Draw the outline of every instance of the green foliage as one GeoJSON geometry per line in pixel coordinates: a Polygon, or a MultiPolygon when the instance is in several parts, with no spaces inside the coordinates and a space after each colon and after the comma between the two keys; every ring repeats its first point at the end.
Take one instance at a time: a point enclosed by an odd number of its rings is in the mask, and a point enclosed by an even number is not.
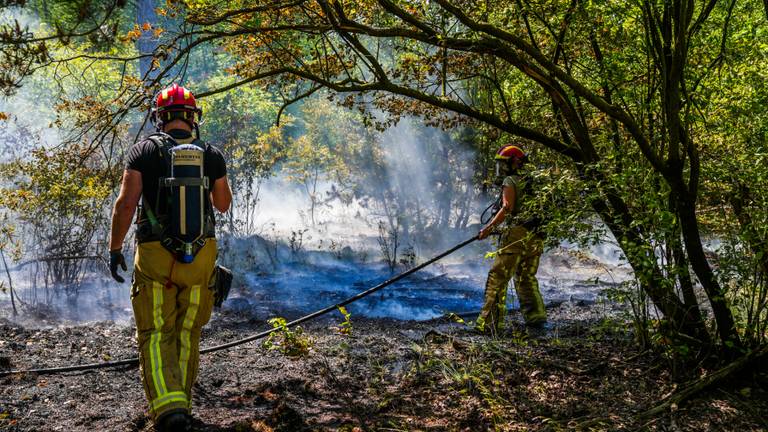
{"type": "Polygon", "coordinates": [[[118,174],[113,170],[101,166],[98,157],[88,157],[86,147],[74,145],[66,149],[51,150],[43,149],[33,151],[29,160],[17,160],[0,166],[0,176],[11,182],[0,190],[0,206],[6,209],[27,228],[36,247],[34,253],[45,261],[52,269],[52,282],[68,284],[68,292],[75,287],[83,273],[84,268],[77,258],[98,255],[99,251],[93,251],[96,236],[104,226],[108,215],[105,210],[109,205],[109,199],[118,174]]]}
{"type": "Polygon", "coordinates": [[[340,306],[337,308],[344,318],[344,321],[341,322],[338,327],[338,332],[343,335],[352,335],[353,325],[351,321],[351,313],[347,311],[346,307],[340,306]]]}
{"type": "Polygon", "coordinates": [[[268,350],[276,350],[288,357],[293,358],[298,358],[308,356],[313,343],[312,339],[309,336],[305,335],[303,330],[299,325],[292,329],[287,326],[287,321],[281,317],[268,319],[268,323],[277,331],[270,333],[268,337],[261,345],[268,350]]]}
{"type": "Polygon", "coordinates": [[[605,290],[604,294],[608,300],[621,304],[629,305],[628,318],[633,327],[634,336],[639,346],[643,348],[648,348],[651,344],[651,329],[650,302],[647,294],[641,289],[635,280],[623,282],[617,286],[605,290]]]}
{"type": "Polygon", "coordinates": [[[9,213],[2,214],[0,221],[0,251],[5,252],[10,252],[11,257],[14,261],[18,261],[21,257],[23,252],[21,241],[17,238],[16,233],[17,227],[9,221],[9,213]]]}
{"type": "Polygon", "coordinates": [[[6,178],[13,179],[16,187],[12,190],[4,190],[1,199],[5,207],[18,213],[29,220],[37,219],[43,214],[48,214],[73,218],[99,212],[105,198],[111,193],[110,180],[114,180],[114,172],[106,171],[95,171],[82,161],[79,152],[82,148],[75,148],[70,151],[57,151],[35,150],[30,161],[19,161],[2,166],[2,173],[6,178]]]}
{"type": "Polygon", "coordinates": [[[760,346],[768,341],[768,280],[766,270],[763,265],[766,261],[765,257],[759,255],[760,251],[756,251],[747,247],[754,242],[744,239],[736,232],[725,238],[717,250],[718,264],[718,273],[722,281],[728,288],[728,297],[738,321],[739,331],[743,335],[749,346],[760,346]]]}
{"type": "Polygon", "coordinates": [[[486,415],[495,425],[500,426],[506,416],[506,407],[510,406],[510,401],[504,398],[499,390],[504,387],[504,377],[498,375],[500,369],[496,364],[496,359],[505,358],[513,354],[493,340],[483,343],[473,343],[462,348],[466,351],[458,358],[447,354],[441,345],[433,346],[429,343],[413,345],[413,349],[418,355],[405,379],[412,380],[414,385],[426,385],[430,387],[438,386],[429,382],[430,380],[440,381],[460,395],[476,397],[481,401],[486,415]]]}
{"type": "MultiPolygon", "coordinates": [[[[289,139],[287,130],[293,121],[287,116],[280,127],[273,124],[279,108],[274,96],[256,86],[242,86],[228,92],[218,93],[201,99],[200,105],[204,112],[204,122],[201,126],[201,133],[204,139],[223,150],[228,162],[228,177],[234,196],[234,206],[230,214],[230,219],[225,226],[234,234],[252,235],[258,228],[254,225],[254,213],[259,200],[261,182],[274,174],[275,168],[286,156],[289,139]]],[[[204,81],[205,85],[216,87],[228,84],[231,79],[218,70],[213,76],[204,81]]]]}
{"type": "Polygon", "coordinates": [[[301,121],[296,125],[301,134],[292,139],[287,149],[286,160],[282,167],[289,180],[301,185],[310,202],[309,213],[312,225],[316,223],[316,212],[320,206],[332,200],[338,199],[349,204],[351,198],[350,191],[353,172],[360,181],[361,168],[357,163],[363,163],[359,156],[365,150],[367,134],[360,120],[355,114],[336,105],[326,99],[314,98],[306,101],[301,107],[301,121]],[[332,193],[327,196],[321,195],[320,190],[322,182],[330,182],[333,186],[332,193]]]}

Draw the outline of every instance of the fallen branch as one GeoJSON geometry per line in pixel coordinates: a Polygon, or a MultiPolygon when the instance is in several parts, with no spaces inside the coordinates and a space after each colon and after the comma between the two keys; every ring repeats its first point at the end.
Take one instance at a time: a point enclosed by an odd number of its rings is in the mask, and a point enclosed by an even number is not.
{"type": "Polygon", "coordinates": [[[758,362],[768,355],[768,346],[763,346],[762,348],[755,350],[720,369],[720,370],[691,382],[678,391],[664,398],[660,404],[639,414],[636,419],[641,421],[650,418],[654,417],[668,410],[672,407],[678,405],[692,396],[712,386],[717,384],[748,367],[753,363],[758,362]]]}

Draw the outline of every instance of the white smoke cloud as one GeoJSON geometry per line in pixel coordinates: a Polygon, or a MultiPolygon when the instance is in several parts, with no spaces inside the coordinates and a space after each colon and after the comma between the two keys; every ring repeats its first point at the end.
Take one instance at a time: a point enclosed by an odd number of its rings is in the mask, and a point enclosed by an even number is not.
{"type": "Polygon", "coordinates": [[[412,120],[406,119],[401,121],[394,127],[387,129],[382,135],[381,140],[387,164],[390,185],[399,193],[407,196],[410,201],[426,201],[426,198],[431,197],[434,184],[430,174],[434,171],[426,160],[424,144],[416,138],[416,132],[412,120]]]}

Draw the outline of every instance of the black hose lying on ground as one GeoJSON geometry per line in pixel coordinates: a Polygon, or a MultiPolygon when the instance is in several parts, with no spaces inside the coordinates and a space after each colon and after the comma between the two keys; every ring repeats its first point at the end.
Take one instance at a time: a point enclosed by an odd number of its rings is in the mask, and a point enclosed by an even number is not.
{"type": "MultiPolygon", "coordinates": [[[[477,235],[459,244],[427,261],[380,284],[359,293],[341,302],[317,311],[287,323],[286,327],[292,327],[333,311],[361,299],[414,273],[477,240],[477,235]]],[[[124,366],[136,366],[139,362],[138,357],[129,359],[106,362],[59,367],[23,370],[0,371],[0,377],[24,373],[49,374],[68,372],[92,370],[124,366]]],[[[201,354],[209,353],[226,349],[266,337],[271,334],[282,329],[282,327],[277,327],[242,339],[200,350],[201,354]]]]}

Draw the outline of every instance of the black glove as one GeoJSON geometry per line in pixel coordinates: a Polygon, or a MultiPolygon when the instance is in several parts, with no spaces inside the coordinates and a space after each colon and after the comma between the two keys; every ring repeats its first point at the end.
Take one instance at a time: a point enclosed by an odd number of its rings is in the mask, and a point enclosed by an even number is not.
{"type": "Polygon", "coordinates": [[[109,266],[112,276],[117,282],[122,283],[126,280],[118,274],[118,266],[122,267],[123,272],[127,270],[126,262],[121,249],[110,250],[110,255],[109,266]]]}

